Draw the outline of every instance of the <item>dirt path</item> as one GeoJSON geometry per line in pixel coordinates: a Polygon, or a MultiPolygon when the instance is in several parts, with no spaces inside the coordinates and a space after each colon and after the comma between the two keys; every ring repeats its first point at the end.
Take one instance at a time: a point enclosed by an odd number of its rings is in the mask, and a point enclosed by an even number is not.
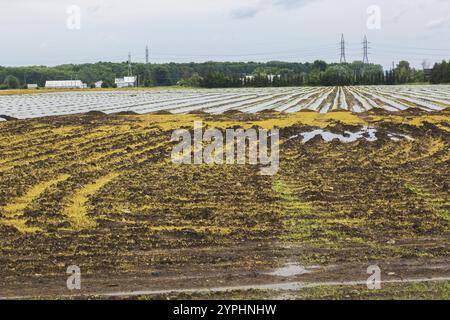
{"type": "Polygon", "coordinates": [[[297,292],[308,288],[331,287],[349,287],[366,288],[367,280],[371,274],[366,273],[368,266],[378,266],[381,272],[380,277],[381,286],[393,284],[404,285],[417,283],[450,282],[450,265],[447,258],[441,259],[407,259],[361,263],[349,262],[338,265],[318,266],[302,266],[288,262],[281,264],[279,268],[258,271],[238,270],[230,271],[225,268],[208,271],[198,266],[193,265],[186,269],[173,270],[169,273],[160,273],[125,275],[103,274],[82,276],[82,289],[78,291],[69,291],[66,286],[67,275],[62,274],[57,277],[36,277],[24,280],[20,287],[4,287],[0,299],[52,299],[59,298],[86,299],[130,298],[143,296],[160,298],[164,296],[178,297],[183,294],[191,294],[195,296],[225,294],[231,297],[237,294],[244,296],[254,291],[264,292],[270,295],[266,298],[276,298],[281,292],[285,298],[290,294],[293,298],[297,292]]]}

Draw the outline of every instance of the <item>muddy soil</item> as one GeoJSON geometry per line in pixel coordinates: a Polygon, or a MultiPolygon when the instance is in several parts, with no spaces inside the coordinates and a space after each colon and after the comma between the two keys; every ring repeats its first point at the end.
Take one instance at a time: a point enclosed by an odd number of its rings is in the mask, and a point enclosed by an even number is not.
{"type": "MultiPolygon", "coordinates": [[[[224,288],[215,295],[201,297],[242,297],[242,293],[265,287],[271,294],[247,294],[247,298],[306,298],[302,295],[286,296],[282,283],[308,283],[365,282],[369,265],[378,265],[385,281],[428,279],[444,281],[450,277],[449,248],[450,115],[448,111],[427,114],[408,112],[393,114],[366,113],[359,116],[348,112],[283,114],[266,112],[257,114],[229,113],[215,116],[201,114],[179,115],[75,115],[0,123],[0,298],[167,298],[172,290],[181,290],[175,299],[208,288],[224,288]],[[207,126],[221,129],[243,127],[280,128],[280,169],[274,176],[260,176],[259,165],[176,165],[171,162],[172,130],[191,127],[199,119],[207,126]],[[376,139],[370,142],[364,137],[348,144],[335,140],[326,143],[319,135],[304,144],[300,133],[322,129],[338,134],[358,131],[365,126],[376,130],[376,139]],[[67,268],[72,265],[80,266],[82,276],[82,290],[73,292],[66,288],[67,268]],[[281,276],[273,273],[278,269],[293,265],[308,272],[281,276]]],[[[316,292],[305,291],[312,297],[317,297],[316,292]]]]}

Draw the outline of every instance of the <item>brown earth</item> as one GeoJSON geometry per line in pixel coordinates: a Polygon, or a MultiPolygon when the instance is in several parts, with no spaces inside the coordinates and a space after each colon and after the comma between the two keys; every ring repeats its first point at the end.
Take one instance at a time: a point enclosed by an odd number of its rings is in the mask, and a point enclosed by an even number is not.
{"type": "MultiPolygon", "coordinates": [[[[215,116],[203,114],[179,115],[89,115],[65,116],[0,123],[0,297],[106,297],[111,293],[150,291],[220,287],[235,287],[225,297],[242,297],[241,286],[275,285],[291,281],[312,283],[365,280],[367,266],[375,264],[381,267],[384,280],[450,277],[448,253],[449,228],[450,116],[449,111],[427,114],[409,112],[388,115],[373,113],[358,115],[342,111],[325,114],[299,112],[291,115],[264,112],[256,114],[230,113],[215,116]],[[190,128],[201,119],[205,126],[222,129],[240,127],[280,128],[280,169],[275,176],[259,176],[260,165],[176,165],[171,162],[171,135],[174,129],[190,128]],[[368,141],[368,135],[346,144],[337,140],[327,142],[319,135],[305,143],[298,134],[320,128],[335,134],[358,131],[365,127],[376,129],[377,141],[368,141]],[[314,267],[311,273],[284,277],[266,274],[288,263],[314,267]],[[82,274],[82,292],[71,292],[66,289],[67,269],[71,265],[81,266],[82,274]]],[[[252,298],[277,297],[274,293],[246,296],[252,298]]],[[[154,293],[157,298],[168,296],[154,293]]]]}

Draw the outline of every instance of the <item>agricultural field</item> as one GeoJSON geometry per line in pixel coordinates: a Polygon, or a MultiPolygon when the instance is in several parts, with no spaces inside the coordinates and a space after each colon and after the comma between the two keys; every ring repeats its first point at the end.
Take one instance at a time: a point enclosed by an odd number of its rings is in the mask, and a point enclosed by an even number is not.
{"type": "Polygon", "coordinates": [[[372,87],[334,87],[268,88],[225,89],[136,90],[130,91],[123,90],[107,91],[86,91],[60,92],[36,94],[0,95],[0,119],[10,117],[20,119],[83,113],[91,111],[98,111],[108,114],[126,112],[132,112],[140,114],[155,112],[168,112],[176,114],[184,114],[198,111],[214,114],[218,114],[232,110],[253,113],[266,110],[293,113],[303,110],[309,110],[325,113],[338,110],[346,110],[357,113],[363,112],[376,108],[396,112],[412,108],[427,111],[441,111],[450,105],[450,86],[398,86],[372,87]]]}
{"type": "Polygon", "coordinates": [[[450,200],[450,86],[403,86],[394,87],[281,88],[252,89],[74,92],[0,96],[0,114],[7,116],[0,126],[0,298],[87,298],[194,299],[198,298],[299,299],[448,299],[450,280],[449,242],[450,200]],[[259,165],[177,165],[171,162],[172,132],[180,128],[192,129],[195,121],[202,121],[204,128],[259,128],[280,130],[280,169],[274,176],[261,176],[259,165]],[[66,288],[67,267],[78,265],[82,273],[82,290],[70,291],[66,288]],[[381,290],[367,290],[367,267],[379,265],[383,282],[381,290]]]}

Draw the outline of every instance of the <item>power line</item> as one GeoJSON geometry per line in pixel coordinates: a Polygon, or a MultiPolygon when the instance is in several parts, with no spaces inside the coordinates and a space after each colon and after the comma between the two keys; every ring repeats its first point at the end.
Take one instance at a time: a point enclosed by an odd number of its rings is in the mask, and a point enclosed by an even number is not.
{"type": "Polygon", "coordinates": [[[330,45],[313,46],[315,47],[296,49],[283,51],[273,52],[246,53],[234,54],[187,54],[172,53],[164,52],[153,52],[150,56],[159,56],[182,57],[234,57],[257,56],[273,55],[286,54],[295,54],[305,52],[319,52],[325,49],[335,47],[335,44],[328,44],[330,45]]]}
{"type": "Polygon", "coordinates": [[[387,54],[391,54],[400,55],[405,57],[418,56],[424,57],[425,56],[436,57],[440,57],[445,58],[445,55],[436,53],[432,53],[414,52],[408,52],[391,50],[387,49],[384,49],[380,51],[378,49],[377,54],[378,55],[380,55],[382,53],[387,54]]]}
{"type": "Polygon", "coordinates": [[[403,46],[387,44],[380,43],[376,45],[382,47],[389,47],[407,50],[416,50],[435,51],[439,51],[450,52],[450,49],[437,48],[433,48],[415,47],[403,46]]]}
{"type": "MultiPolygon", "coordinates": [[[[296,60],[305,60],[311,57],[317,59],[323,59],[329,61],[333,59],[331,55],[333,51],[332,48],[336,48],[336,44],[330,44],[314,45],[301,48],[289,49],[285,51],[271,52],[262,52],[227,54],[221,54],[213,53],[209,54],[183,53],[166,53],[150,52],[147,44],[144,59],[140,59],[136,62],[144,63],[149,63],[150,59],[160,61],[180,60],[181,61],[192,62],[205,59],[216,60],[214,59],[222,60],[231,57],[235,60],[239,60],[256,59],[254,61],[271,61],[283,59],[296,60]],[[186,61],[191,59],[193,61],[186,61]]],[[[363,45],[363,59],[364,63],[369,63],[369,54],[373,61],[376,57],[393,56],[398,60],[416,59],[429,57],[436,60],[443,59],[447,56],[444,52],[449,52],[450,50],[446,49],[430,48],[420,48],[406,47],[377,43],[377,51],[375,55],[370,53],[369,43],[365,35],[363,45]]],[[[351,43],[346,42],[342,33],[340,44],[340,59],[341,63],[347,62],[345,58],[349,55],[354,56],[362,54],[356,52],[356,45],[361,46],[361,44],[351,43]]],[[[92,62],[123,61],[119,56],[115,57],[90,58],[80,59],[80,55],[73,59],[66,55],[67,63],[87,63],[92,62]]],[[[132,74],[131,65],[131,55],[136,56],[142,56],[142,52],[130,52],[128,61],[129,74],[132,74]]],[[[51,59],[46,58],[42,60],[52,64],[64,64],[66,63],[51,59]]],[[[60,58],[65,54],[59,54],[60,58]]],[[[361,52],[359,48],[357,52],[361,52]]],[[[2,56],[3,60],[6,57],[2,56]]],[[[14,58],[19,58],[15,55],[14,58]]]]}

